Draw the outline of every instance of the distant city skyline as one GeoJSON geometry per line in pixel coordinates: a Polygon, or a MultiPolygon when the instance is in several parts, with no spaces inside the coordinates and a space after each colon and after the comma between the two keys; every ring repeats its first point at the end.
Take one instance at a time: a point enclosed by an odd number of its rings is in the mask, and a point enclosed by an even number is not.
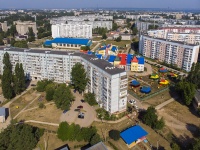
{"type": "Polygon", "coordinates": [[[42,9],[49,9],[58,8],[62,9],[73,8],[97,8],[95,7],[102,8],[124,8],[122,7],[129,8],[157,8],[184,9],[200,9],[200,0],[149,0],[91,0],[41,0],[36,0],[32,1],[28,0],[0,0],[0,8],[19,9],[27,8],[42,9]]]}

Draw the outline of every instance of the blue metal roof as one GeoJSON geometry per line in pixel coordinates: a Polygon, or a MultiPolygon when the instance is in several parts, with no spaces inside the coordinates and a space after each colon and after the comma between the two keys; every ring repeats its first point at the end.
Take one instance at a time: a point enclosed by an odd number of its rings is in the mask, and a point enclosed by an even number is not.
{"type": "Polygon", "coordinates": [[[89,39],[74,38],[56,38],[52,40],[46,40],[44,43],[44,45],[49,46],[51,46],[52,43],[57,43],[70,44],[74,44],[81,45],[90,46],[92,43],[93,42],[89,39]]]}
{"type": "Polygon", "coordinates": [[[144,57],[138,57],[138,64],[144,64],[145,60],[144,61],[144,57]]]}
{"type": "Polygon", "coordinates": [[[129,54],[127,56],[127,62],[125,63],[130,64],[131,64],[131,62],[133,55],[129,54]]]}
{"type": "Polygon", "coordinates": [[[87,53],[88,55],[92,55],[94,53],[92,51],[88,51],[87,53]]]}
{"type": "Polygon", "coordinates": [[[99,50],[106,50],[106,46],[99,48],[99,50]]]}
{"type": "Polygon", "coordinates": [[[0,107],[0,116],[6,116],[6,108],[2,107],[0,107]]]}
{"type": "Polygon", "coordinates": [[[96,57],[100,59],[102,59],[102,54],[96,54],[96,57]]]}
{"type": "Polygon", "coordinates": [[[111,51],[116,52],[118,50],[116,46],[112,46],[111,51]]]}
{"type": "Polygon", "coordinates": [[[129,145],[139,139],[147,135],[148,134],[141,126],[137,125],[132,127],[131,127],[124,131],[120,133],[121,138],[129,145]]]}
{"type": "Polygon", "coordinates": [[[114,62],[114,61],[116,57],[117,56],[111,55],[110,54],[108,61],[110,62],[114,62]]]}

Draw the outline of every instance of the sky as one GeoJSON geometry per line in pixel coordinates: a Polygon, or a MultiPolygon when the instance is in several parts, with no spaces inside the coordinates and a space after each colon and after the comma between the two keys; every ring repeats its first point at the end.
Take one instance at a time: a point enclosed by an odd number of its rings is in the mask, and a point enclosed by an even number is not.
{"type": "Polygon", "coordinates": [[[98,5],[98,8],[168,8],[168,7],[172,9],[200,9],[200,0],[0,0],[0,8],[33,8],[37,9],[52,8],[97,8],[98,5]]]}

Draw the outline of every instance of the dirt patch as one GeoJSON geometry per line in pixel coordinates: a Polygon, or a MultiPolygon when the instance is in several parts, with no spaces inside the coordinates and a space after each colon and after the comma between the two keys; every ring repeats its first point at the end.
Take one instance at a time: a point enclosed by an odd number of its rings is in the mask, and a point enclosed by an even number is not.
{"type": "MultiPolygon", "coordinates": [[[[47,144],[47,149],[50,150],[55,150],[55,149],[60,147],[66,144],[68,144],[69,148],[73,150],[75,150],[74,146],[77,145],[87,145],[87,142],[81,141],[82,142],[72,141],[74,142],[70,141],[64,141],[64,142],[59,139],[58,138],[55,134],[45,132],[43,136],[41,137],[39,143],[38,141],[37,147],[41,149],[44,149],[45,147],[44,139],[46,140],[47,144]]],[[[76,148],[79,149],[81,148],[76,148]]]]}
{"type": "Polygon", "coordinates": [[[56,108],[55,104],[49,104],[51,105],[47,105],[46,108],[41,109],[39,108],[33,110],[22,112],[18,118],[20,120],[33,120],[46,122],[53,123],[58,123],[60,122],[59,119],[62,113],[62,110],[56,108]]]}
{"type": "Polygon", "coordinates": [[[200,122],[199,118],[192,113],[188,107],[176,101],[175,101],[162,108],[164,109],[158,110],[158,114],[159,116],[164,118],[166,126],[171,130],[173,135],[177,138],[179,139],[179,141],[185,144],[189,144],[192,140],[193,141],[194,136],[196,136],[200,123],[200,122]]]}

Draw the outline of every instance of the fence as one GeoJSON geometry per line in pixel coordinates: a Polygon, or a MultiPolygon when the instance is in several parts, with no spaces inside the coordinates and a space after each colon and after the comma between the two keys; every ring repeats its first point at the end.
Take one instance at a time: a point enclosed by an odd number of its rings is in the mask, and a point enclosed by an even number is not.
{"type": "Polygon", "coordinates": [[[143,101],[144,100],[148,99],[161,93],[165,91],[169,90],[169,87],[166,87],[154,93],[148,94],[148,95],[144,97],[140,97],[133,92],[132,90],[128,90],[128,93],[139,100],[143,101]]]}

